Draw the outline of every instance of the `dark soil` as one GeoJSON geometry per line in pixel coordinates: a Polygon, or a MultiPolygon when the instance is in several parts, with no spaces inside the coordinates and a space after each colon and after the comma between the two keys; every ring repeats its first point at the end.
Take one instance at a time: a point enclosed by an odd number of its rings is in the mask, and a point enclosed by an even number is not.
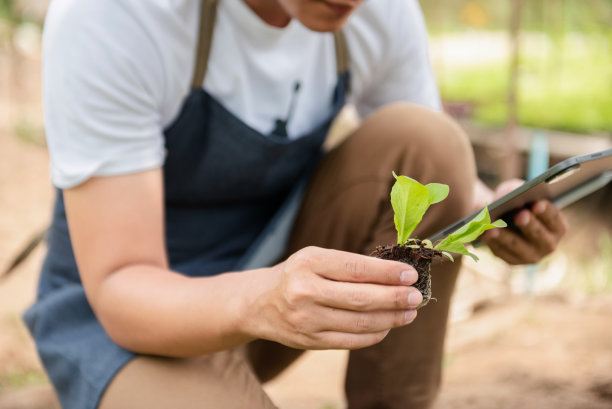
{"type": "Polygon", "coordinates": [[[398,245],[378,246],[371,255],[381,259],[401,261],[411,265],[416,269],[418,275],[418,280],[414,285],[421,293],[424,298],[418,309],[428,304],[432,297],[430,268],[433,257],[442,257],[442,252],[428,247],[420,240],[414,239],[407,245],[398,245]]]}

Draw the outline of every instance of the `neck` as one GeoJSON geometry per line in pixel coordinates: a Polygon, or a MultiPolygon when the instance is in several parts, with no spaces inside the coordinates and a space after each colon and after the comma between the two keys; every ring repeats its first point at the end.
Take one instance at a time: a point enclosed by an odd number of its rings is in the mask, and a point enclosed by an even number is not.
{"type": "Polygon", "coordinates": [[[263,21],[272,26],[281,28],[287,26],[291,20],[291,16],[283,9],[278,0],[243,0],[263,21]]]}

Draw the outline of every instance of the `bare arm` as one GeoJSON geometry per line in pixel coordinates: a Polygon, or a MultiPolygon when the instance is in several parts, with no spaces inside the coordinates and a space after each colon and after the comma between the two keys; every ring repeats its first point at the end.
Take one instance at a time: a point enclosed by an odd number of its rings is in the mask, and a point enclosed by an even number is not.
{"type": "Polygon", "coordinates": [[[256,338],[270,339],[299,348],[358,348],[381,341],[391,328],[412,322],[416,315],[414,309],[421,301],[420,293],[409,285],[416,281],[416,273],[408,265],[338,251],[315,248],[302,249],[284,262],[274,267],[237,273],[227,273],[212,277],[192,278],[170,271],[164,243],[163,194],[162,174],[160,169],[127,175],[93,178],[78,187],[65,190],[64,195],[71,236],[79,270],[88,299],[98,318],[111,338],[120,345],[135,352],[171,356],[193,356],[231,348],[256,338]]]}
{"type": "Polygon", "coordinates": [[[227,275],[216,280],[194,279],[169,271],[165,248],[163,226],[162,172],[159,169],[125,176],[94,178],[76,188],[65,190],[64,194],[71,236],[82,280],[89,301],[105,329],[116,342],[129,349],[144,353],[163,353],[167,355],[188,355],[204,351],[203,345],[212,350],[220,348],[212,340],[218,340],[220,344],[231,346],[248,339],[245,335],[235,333],[232,309],[238,308],[231,289],[239,282],[234,275],[227,275]],[[224,310],[213,314],[206,310],[213,305],[224,310]],[[196,324],[204,318],[210,325],[206,328],[196,324]],[[200,345],[180,341],[201,339],[200,345]]]}

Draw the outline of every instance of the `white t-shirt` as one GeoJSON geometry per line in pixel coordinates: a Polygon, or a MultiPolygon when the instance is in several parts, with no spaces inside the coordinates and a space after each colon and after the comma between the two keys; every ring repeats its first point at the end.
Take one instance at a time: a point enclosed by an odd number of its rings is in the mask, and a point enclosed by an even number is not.
{"type": "MultiPolygon", "coordinates": [[[[193,72],[199,19],[200,2],[195,0],[53,0],[48,13],[43,37],[43,91],[47,137],[51,160],[51,178],[58,188],[74,187],[91,177],[129,173],[162,166],[165,156],[163,130],[175,120],[190,89],[193,72]]],[[[241,0],[220,0],[210,57],[203,87],[231,112],[251,127],[266,134],[272,131],[276,120],[286,118],[293,98],[295,107],[288,124],[289,138],[295,138],[312,130],[329,114],[331,97],[337,80],[334,43],[332,34],[312,32],[293,19],[285,29],[268,26],[241,0]]],[[[417,0],[366,0],[352,15],[344,28],[350,53],[351,91],[349,98],[363,117],[388,102],[409,101],[440,110],[440,100],[429,62],[425,25],[417,0]]]]}

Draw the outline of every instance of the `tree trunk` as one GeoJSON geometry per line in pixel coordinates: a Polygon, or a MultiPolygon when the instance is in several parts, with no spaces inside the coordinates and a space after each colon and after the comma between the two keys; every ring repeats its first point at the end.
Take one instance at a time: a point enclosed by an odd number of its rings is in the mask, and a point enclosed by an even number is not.
{"type": "Polygon", "coordinates": [[[512,0],[512,8],[510,26],[510,50],[511,54],[507,104],[508,112],[505,139],[502,144],[503,148],[503,159],[501,162],[502,168],[500,171],[501,181],[520,176],[520,165],[519,154],[517,149],[518,107],[519,57],[520,33],[520,29],[522,9],[522,0],[512,0]]]}

